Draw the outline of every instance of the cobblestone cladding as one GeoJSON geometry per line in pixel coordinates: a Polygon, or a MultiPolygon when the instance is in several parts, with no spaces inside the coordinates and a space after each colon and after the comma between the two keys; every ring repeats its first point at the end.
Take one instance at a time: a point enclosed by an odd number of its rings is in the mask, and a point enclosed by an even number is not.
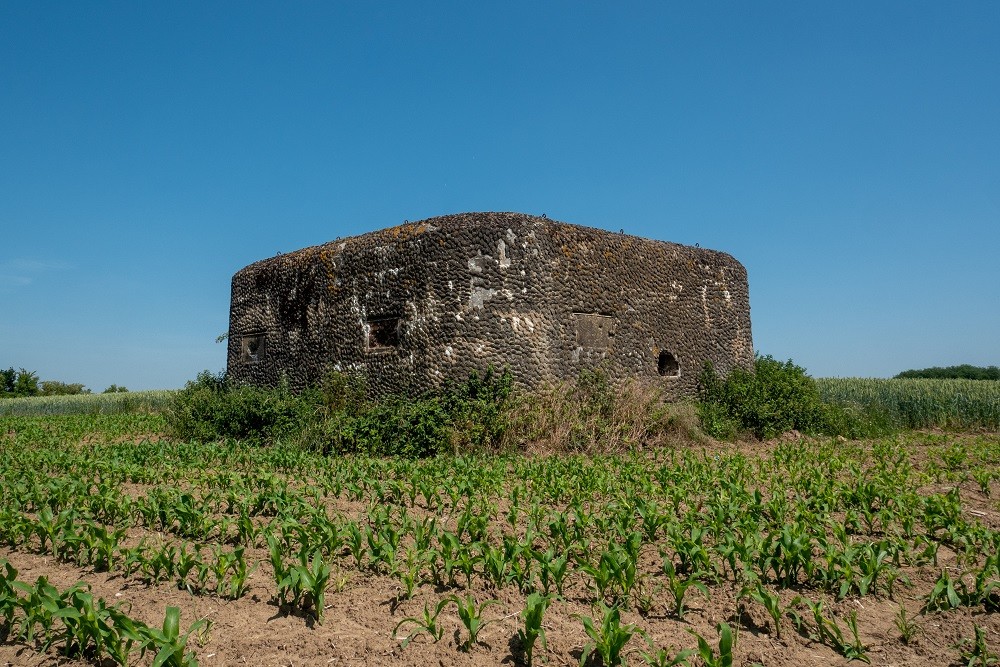
{"type": "Polygon", "coordinates": [[[753,355],[746,269],[729,254],[573,225],[517,213],[468,213],[433,218],[348,238],[259,261],[239,271],[233,278],[227,370],[236,382],[273,386],[284,376],[296,390],[314,382],[331,370],[365,375],[372,395],[400,392],[418,394],[447,380],[465,381],[472,370],[509,367],[517,383],[528,387],[575,377],[584,368],[603,368],[612,379],[642,377],[662,380],[673,398],[693,395],[702,364],[709,359],[723,375],[736,366],[752,367],[753,355]]]}

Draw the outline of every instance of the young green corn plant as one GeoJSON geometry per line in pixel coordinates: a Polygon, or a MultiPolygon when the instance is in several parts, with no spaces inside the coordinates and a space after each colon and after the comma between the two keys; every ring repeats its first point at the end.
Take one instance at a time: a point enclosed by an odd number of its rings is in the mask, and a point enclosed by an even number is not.
{"type": "Polygon", "coordinates": [[[635,505],[635,509],[641,520],[641,530],[646,541],[651,543],[656,541],[658,533],[670,522],[671,517],[665,512],[663,508],[659,507],[655,500],[647,500],[644,498],[639,498],[635,505]]]}
{"type": "Polygon", "coordinates": [[[706,586],[699,579],[701,572],[695,572],[685,575],[679,574],[670,557],[666,556],[663,561],[662,570],[666,578],[666,587],[673,599],[674,612],[679,620],[683,620],[686,610],[685,598],[692,587],[700,592],[708,599],[709,592],[706,586]]]}
{"type": "Polygon", "coordinates": [[[357,568],[361,569],[365,559],[366,551],[364,546],[367,540],[366,537],[368,531],[367,527],[359,525],[357,522],[351,521],[347,525],[347,542],[350,553],[355,559],[357,568]]]}
{"type": "Polygon", "coordinates": [[[925,599],[923,612],[936,611],[942,611],[957,608],[963,605],[969,598],[965,584],[961,579],[953,580],[945,568],[936,582],[932,590],[925,599]]]}
{"type": "Polygon", "coordinates": [[[283,579],[278,582],[278,590],[283,604],[291,594],[291,607],[300,606],[303,611],[308,612],[311,608],[314,617],[318,623],[322,623],[325,607],[325,595],[331,572],[331,567],[324,562],[321,552],[317,549],[308,562],[303,555],[299,564],[294,564],[285,569],[283,579]]]}
{"type": "MultiPolygon", "coordinates": [[[[839,643],[838,649],[841,654],[849,660],[858,660],[863,662],[870,663],[870,660],[867,655],[867,647],[860,641],[857,624],[857,612],[852,610],[846,620],[849,629],[852,635],[852,639],[849,643],[841,641],[839,643]]],[[[835,629],[838,626],[834,625],[835,629]]]]}
{"type": "Polygon", "coordinates": [[[456,563],[459,570],[465,575],[466,581],[466,588],[471,588],[473,575],[475,574],[477,564],[481,562],[482,558],[481,554],[473,548],[478,543],[474,542],[467,545],[463,545],[456,554],[456,563]]]}
{"type": "Polygon", "coordinates": [[[250,515],[246,507],[241,506],[236,522],[236,539],[240,544],[253,547],[257,545],[261,530],[250,515]]]}
{"type": "Polygon", "coordinates": [[[670,546],[676,554],[679,561],[678,570],[682,573],[702,572],[711,573],[715,571],[708,548],[704,544],[704,538],[707,533],[706,529],[697,526],[689,527],[684,527],[676,523],[670,523],[666,530],[670,546]]]}
{"type": "MultiPolygon", "coordinates": [[[[781,630],[782,620],[787,608],[782,606],[779,595],[768,590],[758,579],[753,582],[745,586],[739,597],[749,597],[763,606],[767,612],[771,619],[774,633],[777,638],[781,638],[781,630]]],[[[790,607],[798,603],[799,598],[797,597],[792,600],[789,606],[790,607]]]]}
{"type": "Polygon", "coordinates": [[[137,631],[142,638],[141,655],[145,655],[146,651],[156,651],[151,667],[197,667],[198,662],[193,653],[187,652],[186,647],[188,639],[192,633],[206,626],[211,622],[205,619],[199,619],[190,626],[185,633],[180,634],[180,610],[176,607],[167,607],[164,620],[161,628],[142,626],[137,631]]]}
{"type": "Polygon", "coordinates": [[[398,569],[400,581],[403,585],[405,599],[412,599],[420,577],[420,564],[417,550],[413,548],[407,548],[404,560],[403,567],[398,569]]]}
{"type": "Polygon", "coordinates": [[[244,555],[245,547],[239,546],[228,554],[227,561],[230,572],[225,591],[226,597],[232,600],[239,599],[245,595],[248,590],[248,580],[250,575],[257,566],[250,568],[244,555]]]}
{"type": "Polygon", "coordinates": [[[990,649],[986,641],[986,629],[978,625],[974,625],[974,640],[964,639],[952,647],[959,651],[961,663],[967,667],[991,667],[1000,663],[1000,657],[990,649]]]}
{"type": "Polygon", "coordinates": [[[611,585],[615,579],[615,574],[612,570],[613,565],[617,563],[618,560],[609,555],[609,552],[605,551],[601,555],[596,565],[586,563],[579,568],[582,571],[587,574],[592,578],[594,587],[599,597],[605,600],[610,591],[611,585]]]}
{"type": "Polygon", "coordinates": [[[144,580],[150,583],[156,583],[164,579],[172,578],[175,572],[175,564],[177,551],[177,547],[173,544],[168,543],[163,545],[149,556],[143,559],[140,563],[140,568],[142,572],[144,580]]]}
{"type": "Polygon", "coordinates": [[[510,568],[506,578],[507,582],[517,586],[522,592],[529,593],[534,590],[534,566],[533,551],[531,544],[533,537],[526,537],[522,543],[510,536],[504,536],[504,548],[510,568]]]}
{"type": "Polygon", "coordinates": [[[120,542],[125,538],[128,529],[124,526],[110,529],[103,525],[88,521],[88,530],[84,536],[85,546],[88,561],[93,565],[96,571],[101,572],[107,571],[112,567],[120,542]]]}
{"type": "Polygon", "coordinates": [[[717,654],[705,638],[689,627],[688,630],[696,639],[698,643],[698,654],[705,667],[733,667],[733,649],[734,641],[730,626],[722,621],[716,628],[719,635],[718,650],[717,654]]]}
{"type": "Polygon", "coordinates": [[[474,645],[478,643],[479,632],[492,621],[484,621],[482,617],[483,612],[490,606],[500,603],[496,600],[488,600],[477,606],[474,596],[470,594],[464,599],[454,595],[445,600],[456,604],[459,617],[468,632],[468,637],[462,647],[466,652],[474,645]]]}
{"type": "Polygon", "coordinates": [[[551,601],[551,597],[534,592],[527,597],[525,609],[521,612],[521,619],[524,624],[524,628],[517,631],[517,637],[520,643],[526,665],[530,667],[533,663],[534,649],[537,641],[541,639],[541,645],[543,649],[547,648],[546,636],[542,623],[543,615],[551,601]]]}
{"type": "Polygon", "coordinates": [[[16,580],[18,572],[7,560],[0,560],[0,635],[5,635],[10,623],[13,618],[14,611],[18,606],[19,598],[13,585],[16,580]]]}
{"type": "Polygon", "coordinates": [[[372,568],[377,572],[390,573],[394,567],[396,553],[401,535],[390,522],[391,520],[387,518],[384,523],[377,525],[367,533],[368,555],[372,568]]]}
{"type": "Polygon", "coordinates": [[[867,648],[860,640],[857,628],[857,612],[852,610],[847,619],[847,623],[853,637],[852,641],[845,640],[842,630],[835,619],[826,617],[823,613],[823,601],[816,602],[806,599],[804,601],[811,611],[817,631],[813,638],[829,646],[849,660],[857,660],[870,663],[870,659],[867,656],[867,648]]]}
{"type": "Polygon", "coordinates": [[[37,518],[34,525],[35,531],[40,543],[40,550],[44,552],[49,550],[49,544],[54,551],[57,547],[58,521],[51,508],[46,505],[37,512],[37,518]]]}
{"type": "Polygon", "coordinates": [[[672,647],[665,648],[657,647],[649,637],[644,637],[649,647],[649,651],[640,650],[639,652],[645,663],[651,667],[689,667],[688,657],[696,652],[688,648],[676,654],[672,653],[672,647]]]}
{"type": "Polygon", "coordinates": [[[868,594],[869,590],[876,594],[878,579],[880,574],[889,581],[892,568],[891,563],[885,561],[889,555],[889,550],[884,542],[875,543],[862,545],[859,549],[857,562],[861,577],[858,583],[858,593],[863,596],[868,594]]]}
{"type": "Polygon", "coordinates": [[[773,550],[768,556],[778,582],[782,587],[789,587],[796,584],[800,572],[805,572],[810,577],[813,563],[812,550],[813,544],[807,528],[796,520],[792,525],[787,524],[783,526],[781,532],[773,542],[773,550]]]}
{"type": "Polygon", "coordinates": [[[637,579],[633,596],[637,611],[645,618],[650,614],[663,589],[662,585],[653,581],[648,575],[642,575],[637,579]]]}
{"type": "Polygon", "coordinates": [[[448,586],[455,586],[455,572],[458,567],[458,555],[462,548],[457,535],[444,529],[438,536],[439,548],[433,551],[440,560],[440,572],[444,574],[443,581],[438,582],[448,586]]]}
{"type": "Polygon", "coordinates": [[[54,640],[53,629],[56,614],[62,606],[60,594],[56,588],[50,584],[45,576],[40,576],[33,585],[18,581],[12,582],[13,587],[23,592],[25,596],[19,599],[18,605],[21,609],[22,617],[18,625],[17,636],[28,644],[32,643],[35,639],[36,626],[40,626],[41,630],[39,636],[43,650],[48,650],[54,640]]]}
{"type": "Polygon", "coordinates": [[[550,590],[550,584],[555,584],[558,595],[562,597],[565,580],[568,573],[568,554],[564,553],[556,557],[554,548],[551,547],[544,552],[537,550],[532,550],[532,555],[539,565],[538,575],[542,588],[543,594],[548,595],[550,590]]]}
{"type": "Polygon", "coordinates": [[[580,619],[590,640],[585,646],[582,653],[580,663],[581,667],[586,664],[592,653],[596,652],[600,657],[605,667],[613,667],[624,664],[625,658],[623,652],[625,646],[638,630],[637,626],[630,624],[622,625],[620,615],[620,610],[617,606],[609,607],[599,600],[598,605],[601,613],[600,626],[596,625],[594,619],[588,616],[574,615],[574,617],[580,619]]]}
{"type": "Polygon", "coordinates": [[[443,635],[443,628],[438,622],[438,618],[442,610],[451,602],[451,598],[446,598],[438,602],[432,611],[425,602],[422,617],[408,617],[399,622],[392,632],[394,639],[400,627],[408,623],[415,624],[411,632],[401,640],[400,648],[404,648],[418,635],[426,633],[431,637],[434,643],[440,640],[443,635]]]}
{"type": "Polygon", "coordinates": [[[103,599],[94,600],[90,591],[84,588],[74,587],[62,595],[62,607],[52,615],[62,620],[65,628],[62,638],[64,644],[63,653],[69,657],[86,657],[92,660],[100,660],[106,653],[117,664],[126,665],[133,646],[142,639],[137,625],[126,615],[115,607],[108,607],[103,599]]]}
{"type": "Polygon", "coordinates": [[[149,549],[144,536],[137,545],[119,552],[119,556],[122,561],[122,569],[124,577],[129,577],[141,570],[148,557],[149,549]]]}
{"type": "Polygon", "coordinates": [[[505,550],[493,546],[485,542],[482,546],[482,552],[481,556],[483,564],[483,573],[487,581],[496,588],[501,588],[507,583],[510,569],[510,560],[505,550]]]}
{"type": "Polygon", "coordinates": [[[79,567],[86,563],[84,548],[86,527],[78,522],[78,513],[74,510],[65,510],[59,514],[57,519],[59,523],[59,536],[58,541],[54,543],[53,554],[61,560],[75,562],[79,567]]]}
{"type": "Polygon", "coordinates": [[[901,604],[894,619],[895,626],[900,631],[900,638],[905,645],[910,645],[911,643],[921,631],[920,627],[912,617],[908,617],[905,606],[901,604]]]}
{"type": "Polygon", "coordinates": [[[972,476],[979,486],[982,493],[988,498],[990,497],[991,493],[990,485],[993,479],[997,478],[998,473],[984,468],[977,468],[972,471],[972,476]]]}
{"type": "Polygon", "coordinates": [[[189,551],[187,543],[181,545],[177,555],[176,568],[177,587],[186,590],[193,595],[196,589],[188,579],[189,575],[201,561],[200,554],[201,548],[201,544],[195,544],[193,550],[189,551]]]}

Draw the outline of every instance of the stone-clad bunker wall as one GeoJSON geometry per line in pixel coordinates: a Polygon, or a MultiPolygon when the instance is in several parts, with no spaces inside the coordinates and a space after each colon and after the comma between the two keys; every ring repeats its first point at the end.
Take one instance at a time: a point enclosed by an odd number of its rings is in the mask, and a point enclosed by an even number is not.
{"type": "Polygon", "coordinates": [[[572,225],[517,213],[471,213],[432,218],[296,251],[251,264],[233,277],[228,352],[228,373],[237,382],[272,386],[286,376],[293,388],[302,388],[330,370],[365,374],[373,395],[397,392],[417,393],[440,385],[444,379],[463,380],[474,370],[509,367],[519,383],[529,386],[576,377],[581,369],[601,367],[613,378],[640,377],[661,378],[675,398],[693,394],[701,366],[710,359],[722,374],[737,366],[751,367],[753,360],[747,275],[743,266],[728,254],[572,225]]]}

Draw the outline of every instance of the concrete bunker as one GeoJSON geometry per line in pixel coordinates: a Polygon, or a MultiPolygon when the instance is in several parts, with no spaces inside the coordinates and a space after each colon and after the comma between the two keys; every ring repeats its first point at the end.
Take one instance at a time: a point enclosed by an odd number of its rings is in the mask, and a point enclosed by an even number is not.
{"type": "Polygon", "coordinates": [[[736,367],[751,368],[753,358],[747,278],[743,265],[725,253],[584,227],[517,213],[465,213],[409,223],[288,253],[249,265],[233,276],[228,359],[228,375],[238,383],[277,385],[284,377],[293,388],[303,388],[332,370],[364,376],[373,395],[399,392],[416,394],[489,367],[510,368],[517,383],[528,387],[576,377],[584,368],[601,368],[614,380],[642,376],[661,383],[673,397],[694,395],[698,370],[708,360],[723,374],[736,367]]]}

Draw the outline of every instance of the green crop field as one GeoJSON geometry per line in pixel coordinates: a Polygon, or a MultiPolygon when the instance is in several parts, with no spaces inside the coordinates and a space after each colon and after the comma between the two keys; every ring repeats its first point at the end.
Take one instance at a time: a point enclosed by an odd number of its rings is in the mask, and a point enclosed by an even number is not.
{"type": "Polygon", "coordinates": [[[140,411],[160,411],[167,407],[171,399],[177,392],[170,390],[152,390],[135,392],[46,396],[36,396],[0,399],[0,416],[27,416],[85,414],[116,414],[140,411]]]}
{"type": "Polygon", "coordinates": [[[163,417],[146,413],[106,415],[0,416],[0,562],[0,657],[16,663],[30,650],[35,664],[584,664],[708,665],[867,661],[882,664],[939,665],[991,658],[998,646],[1000,595],[1000,435],[986,433],[907,433],[884,439],[789,438],[765,443],[671,446],[620,455],[452,455],[421,459],[325,456],[289,445],[251,446],[235,440],[203,444],[162,438],[163,417]]]}
{"type": "Polygon", "coordinates": [[[1000,381],[952,379],[884,379],[847,378],[843,379],[820,379],[816,381],[822,398],[826,401],[872,409],[883,415],[894,426],[911,429],[936,427],[961,429],[974,428],[1000,429],[1000,381]]]}

